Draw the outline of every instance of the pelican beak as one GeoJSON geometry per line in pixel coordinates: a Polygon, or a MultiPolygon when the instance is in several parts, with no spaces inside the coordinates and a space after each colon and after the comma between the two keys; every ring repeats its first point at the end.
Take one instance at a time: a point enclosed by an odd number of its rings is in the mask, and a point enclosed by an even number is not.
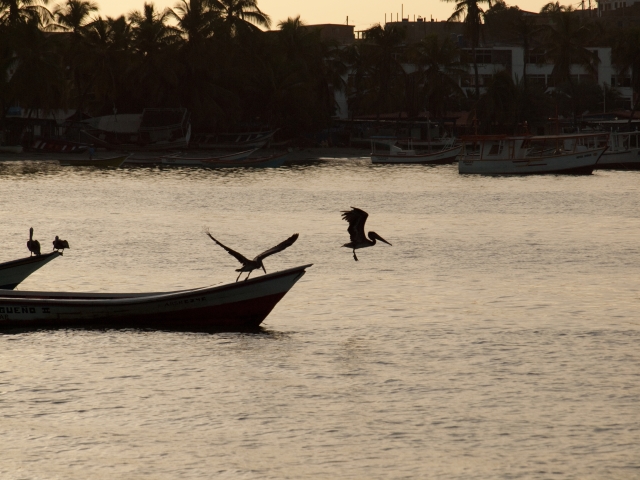
{"type": "Polygon", "coordinates": [[[376,235],[377,239],[391,246],[393,245],[381,237],[377,234],[376,235]]]}

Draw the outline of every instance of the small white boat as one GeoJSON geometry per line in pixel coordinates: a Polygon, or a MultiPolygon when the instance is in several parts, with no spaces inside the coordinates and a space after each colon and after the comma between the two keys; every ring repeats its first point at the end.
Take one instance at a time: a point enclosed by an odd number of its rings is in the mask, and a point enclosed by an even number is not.
{"type": "Polygon", "coordinates": [[[174,156],[176,155],[162,157],[161,164],[185,166],[194,166],[207,167],[212,162],[221,162],[237,161],[246,159],[258,149],[256,148],[231,154],[213,157],[186,157],[174,156]]]}
{"type": "Polygon", "coordinates": [[[591,174],[607,147],[608,133],[591,133],[586,134],[538,136],[476,135],[462,138],[463,148],[458,161],[459,173],[464,174],[508,175],[541,174],[591,174]]]}
{"type": "Polygon", "coordinates": [[[400,140],[393,137],[371,137],[371,144],[372,150],[371,157],[372,163],[409,164],[415,163],[424,164],[442,164],[453,163],[462,149],[462,145],[455,145],[455,139],[451,138],[441,149],[430,151],[416,151],[413,146],[411,138],[403,141],[408,147],[408,149],[404,149],[399,146],[400,140]],[[380,149],[380,145],[385,145],[384,149],[380,149]]]}
{"type": "Polygon", "coordinates": [[[596,167],[598,169],[640,169],[640,130],[633,132],[611,132],[608,144],[608,148],[603,154],[596,167]]]}
{"type": "Polygon", "coordinates": [[[59,252],[55,251],[48,254],[32,256],[3,263],[0,263],[0,289],[12,290],[29,276],[50,261],[61,255],[59,252]]]}

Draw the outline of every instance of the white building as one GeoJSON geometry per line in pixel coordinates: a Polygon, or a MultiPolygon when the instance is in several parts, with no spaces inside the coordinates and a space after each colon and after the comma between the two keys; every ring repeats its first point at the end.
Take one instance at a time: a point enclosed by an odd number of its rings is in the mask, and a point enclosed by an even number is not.
{"type": "MultiPolygon", "coordinates": [[[[486,86],[493,75],[500,71],[509,71],[516,82],[523,78],[525,65],[524,58],[524,48],[517,46],[492,46],[494,47],[480,48],[476,49],[481,90],[486,86]]],[[[596,77],[590,73],[581,65],[572,65],[572,75],[578,82],[582,79],[593,79],[602,87],[616,87],[627,104],[630,106],[633,98],[633,91],[630,85],[631,80],[630,75],[618,76],[616,68],[611,64],[611,47],[593,47],[592,51],[597,54],[599,60],[596,77]]],[[[553,64],[545,62],[544,58],[531,54],[526,66],[527,79],[529,83],[536,83],[548,88],[554,88],[551,76],[553,69],[553,64]]],[[[461,86],[470,93],[475,91],[473,69],[471,65],[469,76],[462,80],[461,86]]],[[[471,49],[464,49],[470,57],[471,49]]]]}

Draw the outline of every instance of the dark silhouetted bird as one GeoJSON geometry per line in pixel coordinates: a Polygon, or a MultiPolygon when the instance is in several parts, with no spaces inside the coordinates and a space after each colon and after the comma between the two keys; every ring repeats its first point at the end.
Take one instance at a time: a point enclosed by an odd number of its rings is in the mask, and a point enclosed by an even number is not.
{"type": "Polygon", "coordinates": [[[34,254],[38,256],[41,255],[40,244],[38,240],[33,240],[33,229],[31,226],[30,231],[29,239],[27,242],[27,247],[31,253],[32,256],[34,254]]]}
{"type": "Polygon", "coordinates": [[[363,229],[368,216],[368,215],[365,211],[351,206],[352,210],[348,211],[342,211],[342,218],[349,223],[348,232],[350,236],[351,242],[344,244],[343,247],[351,248],[353,251],[353,257],[355,261],[359,261],[354,250],[374,246],[376,243],[376,239],[381,241],[389,245],[392,245],[373,231],[368,232],[368,239],[363,229]]]}
{"type": "Polygon", "coordinates": [[[264,259],[269,256],[284,250],[292,245],[297,240],[299,235],[297,233],[293,235],[286,240],[275,246],[261,253],[251,260],[239,253],[222,244],[211,235],[208,229],[205,229],[205,233],[217,244],[238,260],[242,265],[241,269],[236,269],[235,272],[240,272],[236,280],[236,283],[243,272],[248,272],[246,279],[248,279],[252,271],[258,269],[262,268],[266,274],[266,270],[263,264],[264,259]]]}
{"type": "Polygon", "coordinates": [[[57,251],[62,250],[61,254],[63,254],[63,250],[66,249],[70,249],[68,241],[59,239],[57,235],[52,243],[53,243],[53,250],[57,251]]]}

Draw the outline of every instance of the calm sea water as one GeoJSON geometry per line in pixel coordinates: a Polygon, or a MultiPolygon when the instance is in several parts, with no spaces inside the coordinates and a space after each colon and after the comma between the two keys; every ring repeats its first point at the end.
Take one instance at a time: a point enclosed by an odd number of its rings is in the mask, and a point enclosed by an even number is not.
{"type": "Polygon", "coordinates": [[[415,478],[640,479],[640,172],[599,172],[587,177],[554,176],[515,178],[460,176],[454,166],[372,166],[367,161],[339,160],[268,170],[123,169],[112,171],[62,167],[46,162],[0,162],[0,213],[4,262],[25,256],[29,226],[46,250],[56,234],[69,241],[72,249],[21,283],[21,290],[118,291],[157,291],[233,282],[237,262],[202,234],[205,225],[223,242],[251,257],[299,231],[298,243],[265,262],[268,272],[307,263],[315,264],[268,317],[260,334],[193,334],[146,331],[41,331],[0,336],[0,479],[271,479],[343,478],[366,479],[415,478]],[[349,240],[340,210],[357,205],[371,214],[366,227],[393,243],[359,251],[359,263],[341,245],[349,240]]]}

